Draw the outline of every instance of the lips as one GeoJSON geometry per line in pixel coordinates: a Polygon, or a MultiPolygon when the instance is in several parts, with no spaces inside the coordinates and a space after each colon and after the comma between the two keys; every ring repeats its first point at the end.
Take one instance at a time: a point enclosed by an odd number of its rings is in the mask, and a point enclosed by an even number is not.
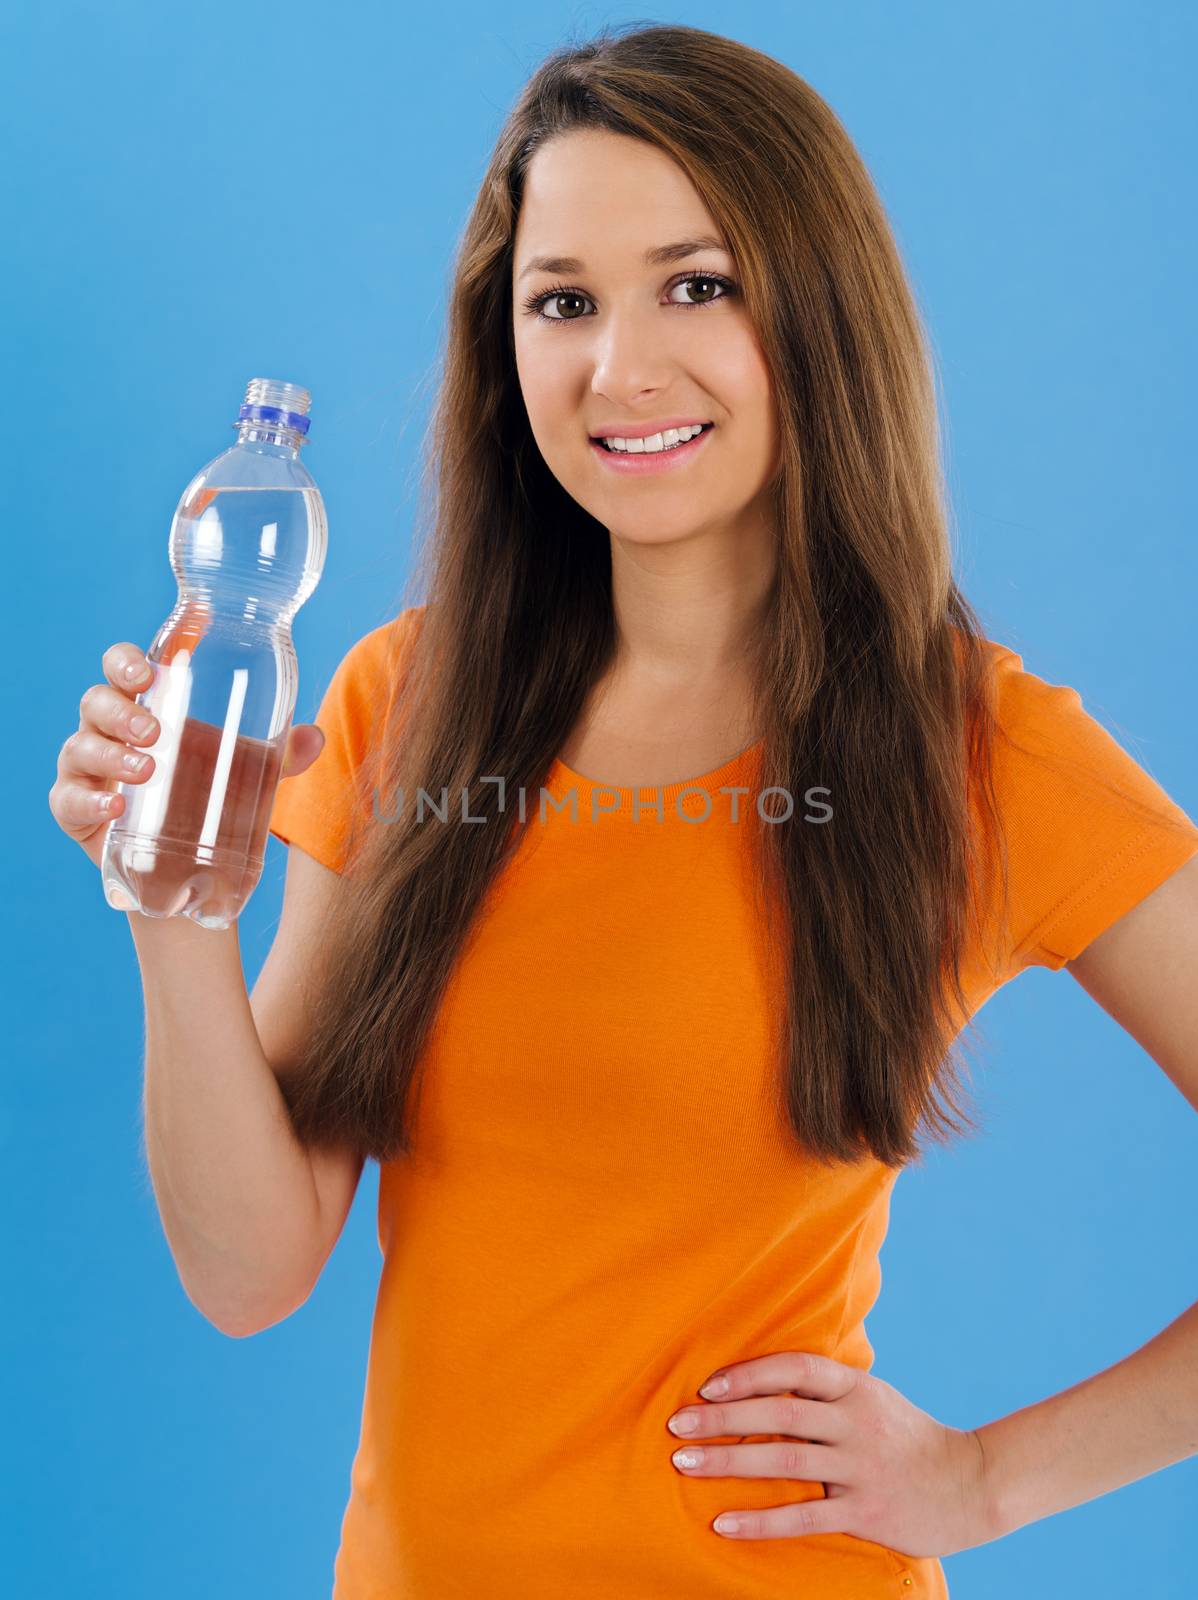
{"type": "Polygon", "coordinates": [[[685,442],[660,449],[631,452],[612,450],[595,437],[587,440],[601,472],[617,477],[671,477],[686,470],[689,463],[697,459],[706,448],[706,442],[715,426],[711,424],[701,425],[700,431],[685,442]]]}
{"type": "MultiPolygon", "coordinates": [[[[601,435],[591,436],[591,441],[612,454],[609,437],[653,437],[654,433],[669,431],[666,429],[658,429],[646,435],[601,435]]],[[[697,438],[712,429],[714,424],[709,422],[701,423],[701,434],[691,436],[697,438]]],[[[661,452],[630,452],[634,454],[652,454],[661,452]]],[[[665,449],[678,448],[678,446],[672,446],[665,449]]],[[[617,452],[622,454],[626,452],[617,452]]]]}

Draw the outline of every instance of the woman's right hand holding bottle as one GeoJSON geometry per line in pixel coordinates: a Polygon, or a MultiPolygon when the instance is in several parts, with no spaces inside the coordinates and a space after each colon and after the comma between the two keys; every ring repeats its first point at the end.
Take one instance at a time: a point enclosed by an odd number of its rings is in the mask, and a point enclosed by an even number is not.
{"type": "MultiPolygon", "coordinates": [[[[150,686],[153,671],[145,654],[130,642],[112,644],[101,657],[105,681],[89,686],[81,698],[79,728],[64,741],[58,756],[57,775],[48,795],[51,812],[64,832],[77,842],[97,868],[101,865],[106,827],[124,810],[125,798],[117,792],[117,785],[145,782],[154,772],[154,758],[150,750],[161,730],[157,719],[136,701],[137,694],[150,686]],[[145,727],[137,719],[149,719],[145,727]]],[[[308,768],[323,748],[324,734],[315,724],[303,724],[290,729],[281,777],[295,776],[308,768]]]]}

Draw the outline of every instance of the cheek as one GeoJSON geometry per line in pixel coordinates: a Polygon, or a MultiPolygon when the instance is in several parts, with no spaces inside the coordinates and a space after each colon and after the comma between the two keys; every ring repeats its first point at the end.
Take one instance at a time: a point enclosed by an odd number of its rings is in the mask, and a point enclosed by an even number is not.
{"type": "Polygon", "coordinates": [[[546,445],[569,432],[573,415],[570,384],[562,362],[552,359],[552,352],[542,352],[517,339],[515,346],[517,377],[532,431],[540,444],[546,445]]]}
{"type": "Polygon", "coordinates": [[[756,339],[746,339],[738,354],[734,378],[737,387],[736,402],[738,411],[750,425],[759,446],[758,454],[764,471],[769,472],[776,468],[779,436],[771,375],[756,339]]]}
{"type": "Polygon", "coordinates": [[[757,427],[771,412],[771,386],[770,375],[760,348],[748,327],[737,325],[728,328],[726,337],[712,343],[705,366],[705,380],[713,393],[733,416],[750,421],[757,427]]]}
{"type": "Polygon", "coordinates": [[[730,419],[731,429],[728,437],[732,453],[724,456],[721,470],[728,472],[725,480],[729,493],[736,497],[770,476],[776,465],[779,440],[770,374],[755,340],[738,335],[719,347],[709,350],[701,371],[694,370],[695,377],[730,419]]]}

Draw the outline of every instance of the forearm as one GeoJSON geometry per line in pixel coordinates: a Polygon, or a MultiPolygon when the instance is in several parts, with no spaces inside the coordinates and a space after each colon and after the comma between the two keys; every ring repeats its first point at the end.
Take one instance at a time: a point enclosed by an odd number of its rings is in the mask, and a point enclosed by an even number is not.
{"type": "Polygon", "coordinates": [[[261,1046],[246,989],[235,922],[229,930],[206,930],[183,918],[153,919],[129,912],[130,925],[141,967],[146,1020],[144,1115],[146,1157],[162,1221],[184,1288],[204,1315],[230,1333],[255,1325],[264,1313],[284,1315],[302,1289],[317,1228],[318,1200],[310,1158],[296,1139],[279,1085],[261,1046]]]}
{"type": "Polygon", "coordinates": [[[1198,1301],[1147,1343],[1112,1366],[1059,1393],[974,1430],[984,1450],[988,1518],[993,1538],[1105,1494],[1198,1452],[1198,1306],[1198,1301]]]}

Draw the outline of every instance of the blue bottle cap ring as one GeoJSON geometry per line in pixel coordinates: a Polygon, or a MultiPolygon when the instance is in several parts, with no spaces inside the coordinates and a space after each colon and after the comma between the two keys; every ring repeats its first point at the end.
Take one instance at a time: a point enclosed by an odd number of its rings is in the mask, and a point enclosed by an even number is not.
{"type": "Polygon", "coordinates": [[[278,423],[290,430],[306,435],[310,426],[310,417],[276,407],[265,405],[242,404],[239,411],[239,421],[250,420],[259,420],[278,423]]]}

